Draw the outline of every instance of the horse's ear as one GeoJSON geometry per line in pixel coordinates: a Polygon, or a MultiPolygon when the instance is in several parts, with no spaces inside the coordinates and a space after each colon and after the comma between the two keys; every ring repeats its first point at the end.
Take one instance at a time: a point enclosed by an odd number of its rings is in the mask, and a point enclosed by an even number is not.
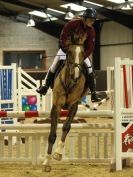
{"type": "Polygon", "coordinates": [[[87,38],[87,33],[85,33],[83,37],[83,41],[85,41],[87,38]]]}
{"type": "Polygon", "coordinates": [[[74,33],[71,33],[70,38],[72,44],[74,41],[74,33]]]}
{"type": "Polygon", "coordinates": [[[65,44],[67,45],[71,45],[70,44],[74,43],[75,39],[75,36],[73,30],[70,34],[69,39],[68,38],[65,44]]]}
{"type": "Polygon", "coordinates": [[[85,33],[80,40],[80,41],[82,45],[87,38],[87,33],[85,33]]]}
{"type": "Polygon", "coordinates": [[[70,39],[72,44],[73,44],[77,43],[77,39],[79,39],[78,35],[73,31],[72,31],[70,35],[70,39]]]}
{"type": "Polygon", "coordinates": [[[68,38],[67,41],[65,43],[66,47],[67,46],[71,44],[71,42],[68,38]]]}

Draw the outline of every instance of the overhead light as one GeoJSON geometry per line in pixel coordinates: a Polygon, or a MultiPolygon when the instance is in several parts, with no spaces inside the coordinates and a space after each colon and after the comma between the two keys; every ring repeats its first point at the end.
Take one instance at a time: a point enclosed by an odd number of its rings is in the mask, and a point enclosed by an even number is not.
{"type": "Polygon", "coordinates": [[[71,20],[74,16],[75,15],[71,12],[71,8],[72,7],[68,6],[66,15],[65,16],[66,21],[67,20],[71,20]]]}
{"type": "Polygon", "coordinates": [[[121,9],[124,10],[131,10],[132,8],[130,4],[126,4],[124,5],[123,5],[121,9]]]}
{"type": "MultiPolygon", "coordinates": [[[[126,0],[116,0],[118,1],[114,0],[106,0],[112,2],[119,4],[126,2],[124,1],[126,0]]],[[[130,2],[132,2],[132,0],[127,0],[130,2]]]]}
{"type": "Polygon", "coordinates": [[[106,0],[112,2],[119,4],[124,2],[124,0],[116,0],[118,1],[114,0],[106,0]]]}
{"type": "Polygon", "coordinates": [[[48,18],[43,20],[43,22],[54,21],[58,20],[58,18],[54,17],[50,17],[50,19],[48,18]]]}
{"type": "Polygon", "coordinates": [[[131,10],[133,5],[133,1],[131,0],[116,0],[118,1],[114,0],[107,0],[118,4],[120,5],[116,6],[113,6],[113,9],[118,9],[127,10],[131,10]]]}
{"type": "Polygon", "coordinates": [[[72,12],[67,12],[65,16],[66,21],[67,20],[71,20],[74,16],[72,12]]]}
{"type": "Polygon", "coordinates": [[[69,4],[60,5],[60,7],[67,8],[70,6],[71,8],[71,10],[78,12],[86,10],[86,7],[83,7],[83,6],[72,3],[67,3],[69,4]]]}
{"type": "Polygon", "coordinates": [[[46,9],[48,10],[62,14],[66,14],[64,12],[54,9],[48,8],[46,9]]]}
{"type": "Polygon", "coordinates": [[[32,18],[32,15],[28,21],[27,26],[27,27],[31,27],[35,26],[35,22],[32,18]]]}
{"type": "MultiPolygon", "coordinates": [[[[46,13],[39,11],[32,11],[28,13],[39,17],[46,18],[47,18],[47,17],[46,13]]],[[[49,13],[48,15],[50,16],[49,13]]]]}
{"type": "Polygon", "coordinates": [[[127,1],[132,4],[133,1],[131,0],[106,0],[112,2],[113,2],[117,4],[121,4],[127,2],[127,1]]]}
{"type": "Polygon", "coordinates": [[[84,2],[89,4],[96,5],[96,6],[103,7],[103,5],[102,4],[94,3],[90,1],[86,1],[86,0],[84,2]]]}
{"type": "Polygon", "coordinates": [[[43,22],[46,21],[44,22],[48,21],[51,21],[58,20],[58,18],[54,17],[51,15],[45,12],[37,11],[33,11],[29,12],[29,14],[39,17],[43,18],[43,22]]]}

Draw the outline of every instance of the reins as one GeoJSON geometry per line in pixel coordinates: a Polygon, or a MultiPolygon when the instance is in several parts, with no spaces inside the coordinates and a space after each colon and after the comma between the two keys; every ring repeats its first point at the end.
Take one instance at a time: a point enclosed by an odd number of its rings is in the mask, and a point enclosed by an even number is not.
{"type": "MultiPolygon", "coordinates": [[[[71,56],[71,53],[68,53],[73,51],[70,50],[74,49],[70,47],[74,46],[72,47],[76,46],[74,47],[80,46],[80,48],[83,47],[85,39],[87,34],[86,34],[82,37],[84,38],[80,38],[78,35],[78,39],[76,35],[75,36],[71,36],[71,42],[69,42],[68,52],[66,56],[66,61],[65,65],[68,70],[64,71],[67,73],[65,73],[65,77],[63,80],[62,76],[62,72],[61,71],[59,75],[60,81],[66,93],[67,96],[71,91],[73,87],[77,84],[78,84],[78,80],[81,78],[83,71],[84,57],[81,62],[82,63],[76,63],[78,62],[71,60],[73,58],[69,58],[74,56],[71,56]],[[79,74],[78,77],[74,77],[73,70],[77,70],[76,68],[80,69],[79,70],[79,74]],[[68,79],[67,77],[69,77],[70,80],[68,81],[67,78],[68,79]],[[68,83],[68,85],[66,84],[66,80],[67,80],[68,83]]],[[[83,57],[82,55],[81,57],[83,57]]]]}
{"type": "Polygon", "coordinates": [[[75,67],[73,68],[78,67],[80,71],[82,71],[83,63],[80,64],[76,63],[69,62],[67,63],[74,66],[75,67]]]}
{"type": "Polygon", "coordinates": [[[71,76],[71,80],[73,81],[71,85],[70,84],[68,88],[65,83],[66,82],[62,79],[61,75],[61,71],[59,74],[60,80],[63,87],[66,93],[67,96],[70,91],[75,85],[75,83],[76,85],[79,78],[80,79],[81,75],[83,72],[83,62],[79,64],[77,63],[73,63],[67,60],[66,63],[66,65],[71,66],[69,65],[73,65],[74,69],[76,67],[78,67],[80,71],[80,73],[79,77],[77,80],[74,80],[72,76],[70,75],[71,76]]]}

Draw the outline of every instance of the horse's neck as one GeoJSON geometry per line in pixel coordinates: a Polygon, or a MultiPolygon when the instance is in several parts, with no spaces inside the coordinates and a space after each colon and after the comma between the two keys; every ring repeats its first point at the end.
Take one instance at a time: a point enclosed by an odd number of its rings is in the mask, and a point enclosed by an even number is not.
{"type": "Polygon", "coordinates": [[[68,59],[65,63],[64,67],[62,71],[62,75],[65,81],[68,80],[66,81],[70,80],[71,76],[72,66],[69,62],[68,59]]]}
{"type": "Polygon", "coordinates": [[[72,45],[70,49],[70,53],[71,53],[70,55],[68,51],[68,58],[67,59],[69,63],[74,63],[81,64],[81,63],[83,59],[83,57],[81,57],[81,52],[82,54],[83,50],[82,46],[78,45],[72,45]]]}

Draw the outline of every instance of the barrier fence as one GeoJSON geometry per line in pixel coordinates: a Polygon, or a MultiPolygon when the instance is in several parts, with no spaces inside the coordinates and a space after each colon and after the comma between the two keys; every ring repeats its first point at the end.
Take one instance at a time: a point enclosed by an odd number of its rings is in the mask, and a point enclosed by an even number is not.
{"type": "Polygon", "coordinates": [[[133,60],[117,58],[115,58],[115,103],[114,111],[115,123],[115,152],[116,166],[116,170],[122,170],[122,160],[125,158],[129,158],[133,157],[133,110],[133,60]]]}
{"type": "Polygon", "coordinates": [[[0,109],[3,110],[16,110],[17,105],[16,96],[16,66],[17,65],[13,64],[10,66],[0,66],[0,109]]]}
{"type": "MultiPolygon", "coordinates": [[[[47,141],[48,131],[50,127],[50,124],[46,124],[45,126],[35,124],[30,126],[30,125],[17,124],[17,122],[14,124],[1,124],[0,127],[1,131],[0,136],[0,161],[13,162],[19,162],[23,161],[28,162],[32,162],[32,164],[40,164],[43,159],[45,154],[45,150],[47,146],[47,141]]],[[[12,66],[1,66],[1,73],[0,77],[1,85],[4,84],[4,90],[2,86],[0,94],[1,95],[0,103],[13,103],[13,112],[9,109],[1,107],[0,116],[2,118],[28,118],[41,117],[43,118],[50,115],[50,111],[52,103],[52,97],[49,91],[48,95],[42,98],[41,102],[36,102],[41,106],[35,111],[22,111],[22,102],[27,95],[36,96],[35,90],[38,86],[38,82],[36,82],[20,68],[16,69],[16,65],[13,64],[12,66]],[[10,100],[3,99],[3,95],[5,99],[9,96],[10,100]],[[3,80],[3,72],[5,77],[6,76],[5,80],[3,80]],[[40,110],[42,107],[45,111],[40,110]],[[21,98],[24,96],[24,99],[21,98]]],[[[72,131],[69,135],[66,143],[67,145],[65,148],[63,158],[64,161],[82,161],[105,162],[109,162],[112,155],[113,147],[109,145],[113,143],[114,132],[111,125],[87,124],[86,123],[82,124],[81,123],[76,125],[72,125],[72,131]],[[84,132],[81,131],[84,129],[84,132]]],[[[78,111],[76,116],[83,117],[88,117],[92,116],[113,117],[113,111],[109,110],[105,110],[91,111],[78,111]]],[[[59,138],[60,137],[62,126],[61,123],[58,127],[59,138]]],[[[67,111],[61,110],[61,116],[67,116],[67,111]]],[[[37,101],[41,99],[40,95],[38,93],[37,101]]],[[[8,123],[13,121],[11,119],[8,123]]]]}
{"type": "MultiPolygon", "coordinates": [[[[99,162],[104,161],[109,162],[113,155],[115,151],[116,170],[122,170],[122,158],[129,158],[133,157],[133,152],[131,152],[133,148],[133,61],[128,59],[123,60],[120,58],[115,58],[115,72],[114,77],[115,85],[114,83],[115,89],[114,91],[115,95],[115,102],[114,111],[109,110],[103,111],[82,111],[77,112],[77,116],[89,117],[92,116],[107,116],[115,118],[115,150],[114,147],[114,131],[112,127],[107,129],[101,128],[94,126],[94,129],[89,127],[84,124],[73,128],[73,132],[68,135],[68,141],[65,143],[68,144],[68,150],[66,145],[64,151],[63,160],[75,161],[86,160],[90,161],[99,162]],[[84,128],[85,131],[80,131],[84,128]],[[77,129],[80,130],[77,134],[77,129]],[[74,132],[76,129],[76,133],[74,132]],[[75,147],[77,148],[75,151],[75,147]]],[[[19,130],[19,132],[2,132],[0,135],[0,146],[1,144],[0,153],[0,161],[29,161],[33,164],[39,164],[42,160],[44,158],[45,150],[47,146],[47,127],[44,132],[32,131],[30,132],[24,133],[20,127],[16,125],[14,128],[19,130]],[[15,146],[16,150],[14,153],[13,149],[13,140],[14,135],[16,138],[16,142],[15,146]],[[4,142],[5,138],[8,138],[8,148],[6,148],[4,142]],[[22,146],[21,138],[24,138],[25,142],[22,146]],[[21,155],[21,148],[23,148],[23,152],[21,155]]],[[[0,111],[0,117],[44,117],[49,116],[49,112],[37,111],[0,111]]],[[[62,112],[62,116],[67,116],[67,111],[62,112]]],[[[13,125],[9,125],[8,129],[13,128],[13,125]]],[[[5,127],[1,125],[1,129],[5,127]]],[[[39,131],[42,129],[39,127],[39,131]]],[[[59,134],[61,133],[59,128],[59,134]]],[[[22,128],[26,128],[26,126],[22,128]]]]}
{"type": "MultiPolygon", "coordinates": [[[[21,67],[16,68],[16,64],[12,64],[11,66],[0,66],[0,84],[1,82],[0,91],[0,100],[1,110],[9,111],[13,110],[14,111],[30,111],[28,110],[35,111],[50,111],[52,106],[52,93],[50,89],[45,97],[41,97],[40,94],[36,94],[36,88],[38,88],[40,84],[39,85],[39,81],[34,80],[31,76],[26,73],[21,67]]],[[[112,72],[111,68],[108,67],[107,76],[107,94],[109,94],[109,96],[107,99],[103,99],[99,104],[94,104],[90,109],[96,110],[101,105],[109,100],[112,92],[112,72]]],[[[90,100],[89,98],[88,101],[90,100]]]]}
{"type": "MultiPolygon", "coordinates": [[[[63,153],[63,161],[66,162],[82,162],[82,161],[98,163],[109,163],[111,159],[113,153],[114,135],[113,124],[83,124],[77,125],[73,123],[71,131],[68,135],[63,153]]],[[[45,154],[47,147],[47,143],[48,131],[51,125],[34,125],[23,124],[19,125],[1,125],[0,128],[8,128],[9,132],[2,132],[0,135],[0,162],[29,162],[34,165],[41,164],[44,159],[45,154]],[[8,140],[8,146],[4,144],[4,140],[8,140]],[[14,129],[16,129],[16,132],[10,132],[14,129]]],[[[61,135],[62,127],[61,123],[58,127],[58,137],[56,142],[58,142],[61,135]]],[[[57,144],[53,147],[56,148],[57,144]]]]}

